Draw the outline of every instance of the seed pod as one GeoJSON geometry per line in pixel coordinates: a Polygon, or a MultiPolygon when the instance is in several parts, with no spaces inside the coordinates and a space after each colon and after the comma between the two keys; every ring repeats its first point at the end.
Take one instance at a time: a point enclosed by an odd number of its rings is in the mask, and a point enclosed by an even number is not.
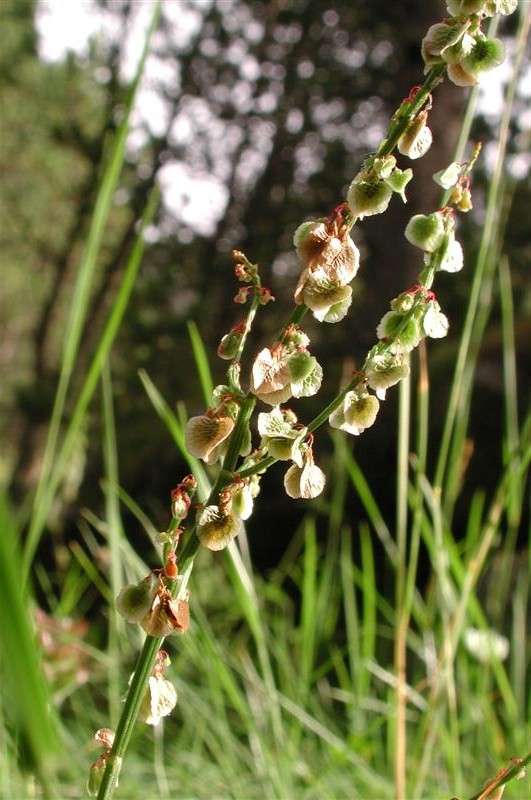
{"type": "Polygon", "coordinates": [[[361,392],[353,391],[347,393],[340,407],[333,412],[329,419],[329,424],[334,428],[343,430],[354,435],[358,435],[366,429],[374,424],[379,408],[379,401],[375,396],[363,391],[361,392]]]}
{"type": "Polygon", "coordinates": [[[444,225],[442,217],[439,213],[434,213],[427,215],[418,214],[412,217],[408,223],[405,230],[405,238],[412,244],[427,252],[433,252],[441,245],[444,234],[444,225]]]}
{"type": "Polygon", "coordinates": [[[205,507],[199,519],[197,530],[197,535],[203,545],[209,549],[215,551],[224,549],[240,532],[242,528],[242,524],[240,518],[229,512],[223,512],[217,505],[211,505],[205,507]]]}
{"type": "Polygon", "coordinates": [[[366,216],[376,215],[385,211],[389,204],[393,192],[391,188],[385,181],[378,178],[372,178],[367,175],[363,177],[356,176],[350,185],[347,195],[347,202],[353,216],[361,219],[366,216]]]}
{"type": "Polygon", "coordinates": [[[123,587],[116,599],[116,607],[119,614],[127,621],[131,623],[139,622],[151,608],[155,595],[157,584],[157,579],[153,573],[151,573],[137,584],[131,584],[123,587]]]}

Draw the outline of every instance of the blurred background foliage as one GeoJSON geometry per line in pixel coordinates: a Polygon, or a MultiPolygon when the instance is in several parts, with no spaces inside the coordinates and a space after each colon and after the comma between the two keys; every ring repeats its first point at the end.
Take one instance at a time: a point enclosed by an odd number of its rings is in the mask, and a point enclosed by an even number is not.
{"type": "MultiPolygon", "coordinates": [[[[294,228],[306,217],[327,215],[342,199],[361,162],[382,136],[392,112],[421,78],[420,41],[428,26],[443,16],[444,3],[415,0],[400,3],[303,0],[193,2],[165,2],[129,140],[127,161],[105,238],[74,381],[79,384],[132,246],[138,221],[154,181],[159,179],[165,191],[134,294],[111,358],[121,484],[158,527],[166,524],[169,492],[187,470],[141,387],[137,371],[144,367],[171,406],[184,401],[190,414],[204,408],[188,339],[187,322],[195,319],[209,354],[238,317],[230,252],[235,246],[260,264],[264,282],[277,299],[257,321],[254,350],[268,342],[289,310],[300,267],[291,244],[294,228]]],[[[1,46],[0,249],[2,284],[0,303],[1,436],[0,474],[16,507],[23,509],[36,484],[61,358],[62,333],[109,143],[120,119],[134,30],[142,3],[93,0],[91,5],[106,21],[107,36],[94,38],[86,51],[53,61],[44,57],[40,35],[47,5],[28,0],[3,0],[1,46]]],[[[352,371],[375,341],[375,327],[392,297],[413,283],[420,257],[402,236],[409,216],[436,208],[440,195],[430,176],[451,160],[465,102],[465,92],[446,82],[437,88],[430,120],[435,142],[428,155],[415,164],[407,207],[393,200],[389,212],[356,226],[354,236],[363,253],[352,314],[339,326],[309,326],[314,351],[325,367],[324,390],[299,410],[305,420],[333,396],[344,374],[352,371]]],[[[519,95],[509,149],[513,156],[507,176],[512,202],[504,211],[514,295],[522,409],[528,403],[530,384],[529,182],[525,159],[529,96],[519,95]]],[[[45,539],[41,555],[51,574],[69,559],[81,508],[102,509],[101,408],[96,401],[49,522],[54,548],[45,539]]],[[[471,458],[464,479],[471,492],[496,480],[501,462],[502,354],[496,296],[480,358],[470,443],[471,458]]],[[[285,551],[305,509],[284,496],[279,472],[267,477],[249,529],[252,550],[259,569],[274,565],[285,551]]],[[[469,286],[469,268],[457,276],[441,277],[437,294],[452,323],[449,338],[429,346],[434,403],[431,437],[438,437],[469,286]]],[[[370,484],[378,486],[381,503],[392,502],[396,396],[392,392],[375,426],[356,445],[356,455],[370,484]]],[[[474,138],[485,143],[473,180],[475,212],[458,223],[470,266],[474,261],[489,175],[489,142],[495,139],[500,109],[493,100],[475,122],[474,138]]],[[[324,431],[318,435],[317,458],[325,463],[332,446],[324,431]]],[[[508,18],[502,28],[510,57],[514,20],[508,18]]],[[[215,377],[223,381],[224,365],[211,359],[215,377]]],[[[139,525],[132,517],[127,528],[134,542],[139,525]]],[[[497,97],[497,88],[487,90],[486,101],[497,97]]],[[[356,497],[350,498],[351,512],[358,512],[356,497]]]]}

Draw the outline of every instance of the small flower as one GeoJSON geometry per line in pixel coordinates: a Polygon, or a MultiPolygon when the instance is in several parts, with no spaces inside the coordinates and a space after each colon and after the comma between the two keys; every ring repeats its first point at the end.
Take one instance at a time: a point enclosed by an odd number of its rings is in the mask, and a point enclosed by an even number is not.
{"type": "Polygon", "coordinates": [[[314,462],[312,450],[309,447],[303,457],[303,466],[293,463],[286,472],[284,479],[284,485],[287,495],[295,499],[301,498],[308,499],[313,499],[321,494],[324,488],[326,480],[324,473],[314,462]]]}
{"type": "Polygon", "coordinates": [[[222,508],[216,505],[209,505],[204,508],[199,518],[197,529],[197,535],[203,545],[209,549],[215,551],[224,549],[242,530],[242,524],[241,519],[228,508],[222,508]]]}
{"type": "Polygon", "coordinates": [[[214,464],[220,455],[220,445],[228,439],[234,427],[234,421],[231,417],[213,413],[191,417],[188,421],[185,433],[186,448],[191,455],[204,460],[208,464],[214,464]]]}
{"type": "Polygon", "coordinates": [[[432,143],[432,135],[431,131],[427,125],[427,111],[422,111],[411,121],[399,139],[397,146],[400,153],[407,156],[411,159],[416,159],[422,157],[428,150],[432,143]]]}
{"type": "Polygon", "coordinates": [[[375,354],[369,360],[365,372],[366,379],[368,386],[375,390],[378,399],[385,400],[386,390],[397,383],[409,374],[409,369],[408,365],[403,363],[402,356],[397,353],[386,352],[382,354],[375,354]]]}
{"type": "Polygon", "coordinates": [[[340,407],[333,412],[329,419],[329,423],[331,427],[339,429],[355,435],[358,435],[366,429],[374,424],[379,408],[379,402],[377,398],[364,390],[355,390],[346,394],[340,407]]]}
{"type": "Polygon", "coordinates": [[[139,714],[139,718],[143,721],[152,726],[157,726],[164,717],[169,715],[177,703],[177,693],[175,688],[171,682],[159,675],[151,675],[148,681],[148,687],[140,708],[139,714]]]}
{"type": "Polygon", "coordinates": [[[371,216],[384,212],[388,207],[393,191],[386,181],[377,177],[373,177],[369,174],[365,172],[361,172],[354,179],[350,185],[347,195],[347,201],[353,216],[361,219],[366,216],[371,216]]]}
{"type": "Polygon", "coordinates": [[[116,607],[118,612],[127,622],[134,623],[140,622],[145,615],[151,608],[154,600],[158,582],[156,577],[152,572],[138,583],[124,586],[116,598],[116,607]]]}
{"type": "Polygon", "coordinates": [[[442,242],[444,234],[444,224],[441,214],[437,213],[433,213],[428,215],[417,214],[412,217],[408,223],[405,230],[405,238],[412,244],[427,252],[432,252],[438,249],[442,242]]]}

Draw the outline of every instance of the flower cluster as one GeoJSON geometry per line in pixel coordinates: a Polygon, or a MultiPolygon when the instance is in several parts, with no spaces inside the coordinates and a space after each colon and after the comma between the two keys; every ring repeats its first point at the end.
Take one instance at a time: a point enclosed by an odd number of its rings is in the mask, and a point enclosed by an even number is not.
{"type": "Polygon", "coordinates": [[[352,290],[349,285],[357,273],[359,266],[359,251],[349,235],[349,208],[344,204],[337,208],[329,218],[302,223],[295,232],[293,241],[298,255],[304,266],[296,288],[294,298],[297,305],[303,304],[312,310],[314,317],[320,321],[337,322],[344,318],[352,301],[352,290]]]}
{"type": "Polygon", "coordinates": [[[448,0],[447,5],[448,11],[451,16],[448,20],[431,26],[423,40],[421,50],[426,72],[437,64],[444,63],[449,78],[458,86],[467,86],[476,84],[483,73],[499,65],[504,59],[504,48],[500,39],[488,39],[481,30],[481,19],[499,14],[508,15],[516,10],[518,0],[448,0]]]}
{"type": "Polygon", "coordinates": [[[382,213],[387,209],[393,193],[397,193],[405,203],[405,187],[412,178],[413,174],[410,168],[403,170],[397,167],[396,158],[392,155],[381,156],[371,156],[365,160],[362,168],[354,178],[350,185],[347,195],[347,201],[353,220],[382,213]]]}

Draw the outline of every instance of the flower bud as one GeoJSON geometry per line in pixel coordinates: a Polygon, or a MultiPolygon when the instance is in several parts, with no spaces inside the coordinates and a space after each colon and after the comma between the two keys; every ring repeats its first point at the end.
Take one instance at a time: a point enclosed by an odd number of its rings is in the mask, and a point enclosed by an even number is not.
{"type": "Polygon", "coordinates": [[[359,391],[355,390],[346,394],[340,407],[333,412],[329,419],[329,424],[334,428],[342,430],[355,435],[358,435],[366,429],[374,424],[379,408],[379,402],[377,398],[363,390],[359,391]]]}
{"type": "Polygon", "coordinates": [[[465,213],[472,209],[472,203],[471,194],[469,189],[465,187],[462,190],[461,195],[459,199],[456,204],[458,210],[465,213]]]}
{"type": "Polygon", "coordinates": [[[152,572],[148,576],[136,584],[131,584],[123,587],[116,599],[116,607],[118,612],[127,622],[134,623],[139,622],[151,608],[153,603],[158,582],[156,577],[152,572]]]}
{"type": "Polygon", "coordinates": [[[241,532],[242,524],[239,517],[227,510],[222,510],[216,505],[205,506],[199,518],[197,529],[197,535],[203,545],[209,549],[215,551],[222,550],[241,532]]]}
{"type": "Polygon", "coordinates": [[[219,357],[225,360],[232,360],[237,354],[242,339],[242,335],[239,331],[232,330],[223,336],[218,346],[217,353],[219,357]]]}
{"type": "Polygon", "coordinates": [[[444,224],[440,213],[433,213],[428,215],[417,214],[412,217],[408,223],[405,230],[405,238],[412,244],[427,252],[432,252],[438,248],[442,242],[444,234],[444,224]]]}
{"type": "Polygon", "coordinates": [[[371,216],[384,212],[388,207],[392,194],[392,189],[385,181],[375,177],[371,177],[366,173],[360,173],[360,175],[356,176],[350,185],[347,195],[347,202],[353,216],[361,219],[366,216],[371,216]]]}
{"type": "Polygon", "coordinates": [[[390,305],[392,310],[399,314],[406,314],[412,307],[414,303],[415,299],[415,295],[413,291],[407,291],[402,293],[392,300],[390,305]]]}
{"type": "Polygon", "coordinates": [[[89,772],[89,776],[87,782],[87,794],[92,797],[97,797],[106,767],[106,753],[97,759],[91,766],[89,772]]]}

